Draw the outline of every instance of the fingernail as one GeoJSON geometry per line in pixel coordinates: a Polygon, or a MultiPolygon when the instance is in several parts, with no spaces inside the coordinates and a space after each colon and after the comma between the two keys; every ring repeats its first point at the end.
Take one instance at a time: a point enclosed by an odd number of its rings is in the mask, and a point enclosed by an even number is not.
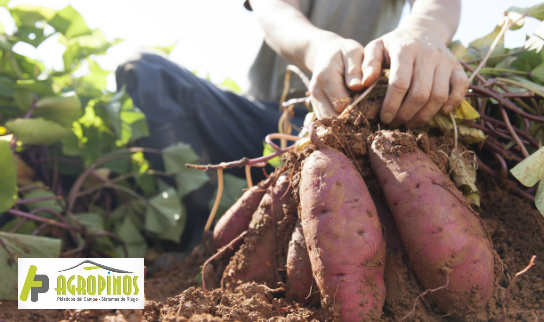
{"type": "Polygon", "coordinates": [[[355,78],[351,79],[348,85],[348,86],[353,87],[351,86],[356,86],[361,84],[361,80],[358,78],[355,78]]]}
{"type": "Polygon", "coordinates": [[[381,119],[383,123],[388,124],[393,120],[393,114],[388,112],[386,112],[382,114],[381,119]]]}
{"type": "Polygon", "coordinates": [[[444,113],[446,113],[446,114],[451,112],[454,109],[452,105],[445,105],[443,108],[444,113]]]}

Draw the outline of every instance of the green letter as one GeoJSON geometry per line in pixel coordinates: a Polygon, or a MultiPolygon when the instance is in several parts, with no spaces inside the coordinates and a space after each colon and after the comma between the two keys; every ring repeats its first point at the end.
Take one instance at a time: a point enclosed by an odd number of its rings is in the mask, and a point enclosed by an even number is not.
{"type": "Polygon", "coordinates": [[[134,295],[138,295],[139,291],[139,289],[137,283],[138,276],[134,276],[133,281],[134,291],[134,295]]]}
{"type": "Polygon", "coordinates": [[[88,295],[95,295],[96,291],[96,280],[95,276],[91,275],[87,277],[87,291],[88,295]]]}
{"type": "Polygon", "coordinates": [[[63,275],[59,275],[57,279],[57,287],[55,290],[57,291],[57,295],[66,295],[66,279],[63,275]]]}

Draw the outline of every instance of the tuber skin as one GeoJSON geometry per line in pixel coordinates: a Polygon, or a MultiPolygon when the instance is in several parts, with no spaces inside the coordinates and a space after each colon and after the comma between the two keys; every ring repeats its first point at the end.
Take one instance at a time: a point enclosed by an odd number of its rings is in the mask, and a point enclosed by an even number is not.
{"type": "Polygon", "coordinates": [[[426,289],[442,288],[430,295],[438,306],[448,314],[465,316],[476,313],[486,305],[494,292],[494,253],[491,243],[479,217],[470,207],[448,176],[444,174],[428,156],[417,147],[413,134],[389,131],[381,131],[374,139],[369,153],[371,165],[383,190],[416,275],[426,289]]]}
{"type": "Polygon", "coordinates": [[[288,294],[294,299],[303,303],[307,301],[312,290],[313,278],[310,260],[307,249],[304,235],[300,218],[299,217],[293,231],[292,237],[289,243],[289,246],[287,254],[287,268],[288,290],[288,294]]]}
{"type": "Polygon", "coordinates": [[[323,299],[329,299],[335,306],[340,304],[339,315],[343,322],[380,320],[385,299],[384,271],[385,257],[385,243],[376,209],[365,183],[356,168],[348,158],[333,149],[324,147],[314,152],[304,161],[299,188],[302,224],[314,277],[323,299]]]}
{"type": "Polygon", "coordinates": [[[272,176],[262,181],[256,186],[254,186],[246,191],[225,213],[217,222],[213,231],[213,245],[215,249],[219,249],[227,245],[244,231],[247,230],[253,214],[258,207],[261,200],[267,189],[271,184],[274,179],[272,176]]]}
{"type": "MultiPolygon", "coordinates": [[[[281,245],[282,241],[278,241],[277,233],[284,218],[295,218],[296,215],[284,212],[290,210],[288,206],[292,197],[290,182],[282,176],[279,177],[274,186],[269,188],[263,197],[257,209],[252,217],[244,243],[231,259],[223,275],[222,285],[230,289],[234,289],[238,285],[249,282],[255,282],[265,284],[270,287],[275,287],[279,281],[277,257],[286,246],[281,245]]],[[[290,229],[292,232],[293,222],[290,229]]]]}

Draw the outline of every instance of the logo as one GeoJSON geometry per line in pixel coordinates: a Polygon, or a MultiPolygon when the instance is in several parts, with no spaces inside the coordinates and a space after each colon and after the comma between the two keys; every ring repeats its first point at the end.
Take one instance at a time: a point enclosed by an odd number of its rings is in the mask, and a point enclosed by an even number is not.
{"type": "Polygon", "coordinates": [[[31,265],[28,270],[24,284],[21,292],[20,299],[22,301],[27,301],[30,293],[31,297],[31,302],[38,302],[38,294],[47,292],[49,289],[49,279],[47,275],[37,275],[37,266],[31,265]]]}
{"type": "Polygon", "coordinates": [[[126,259],[117,258],[99,259],[78,259],[56,258],[39,259],[19,258],[19,265],[19,309],[51,309],[55,308],[62,309],[143,309],[144,305],[143,279],[144,275],[143,258],[136,259],[132,258],[126,259]]]}

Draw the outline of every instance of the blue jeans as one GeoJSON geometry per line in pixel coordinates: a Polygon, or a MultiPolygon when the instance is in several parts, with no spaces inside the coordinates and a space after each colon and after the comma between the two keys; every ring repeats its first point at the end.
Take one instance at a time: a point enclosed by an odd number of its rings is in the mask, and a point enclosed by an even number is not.
{"type": "MultiPolygon", "coordinates": [[[[150,132],[150,136],[142,141],[144,146],[160,149],[180,141],[190,144],[201,158],[201,162],[215,164],[222,162],[238,160],[244,157],[253,158],[261,156],[263,151],[263,141],[266,135],[278,131],[278,122],[280,114],[278,102],[268,102],[254,101],[228,91],[221,90],[211,83],[196,76],[186,69],[157,54],[149,53],[140,53],[134,58],[119,66],[116,72],[117,85],[119,90],[124,84],[135,105],[143,111],[147,118],[150,132]]],[[[301,126],[306,113],[305,109],[296,109],[293,125],[301,126]]],[[[254,169],[255,180],[262,179],[262,170],[254,169]]],[[[243,177],[243,169],[233,169],[231,173],[243,177]]]]}
{"type": "MultiPolygon", "coordinates": [[[[163,56],[151,53],[140,53],[134,58],[119,66],[116,72],[117,88],[125,87],[135,106],[142,110],[147,119],[150,135],[138,143],[146,147],[161,149],[180,141],[191,145],[200,158],[201,164],[215,164],[242,159],[243,157],[254,158],[261,156],[263,152],[263,141],[266,135],[277,132],[280,114],[278,102],[262,102],[249,100],[245,97],[218,88],[209,82],[199,78],[186,69],[170,61],[163,56]]],[[[203,228],[209,213],[208,205],[215,190],[215,182],[211,182],[184,198],[188,215],[185,232],[182,237],[182,245],[189,250],[201,242],[203,228]]],[[[305,108],[295,109],[295,115],[291,122],[300,127],[307,112],[305,108]]],[[[164,169],[160,155],[150,154],[146,156],[150,161],[154,169],[164,169]]],[[[259,182],[264,176],[262,169],[253,167],[252,172],[253,182],[259,182]]],[[[245,173],[243,168],[236,168],[224,171],[242,177],[245,173]]],[[[273,170],[268,166],[268,174],[273,170]]]]}

